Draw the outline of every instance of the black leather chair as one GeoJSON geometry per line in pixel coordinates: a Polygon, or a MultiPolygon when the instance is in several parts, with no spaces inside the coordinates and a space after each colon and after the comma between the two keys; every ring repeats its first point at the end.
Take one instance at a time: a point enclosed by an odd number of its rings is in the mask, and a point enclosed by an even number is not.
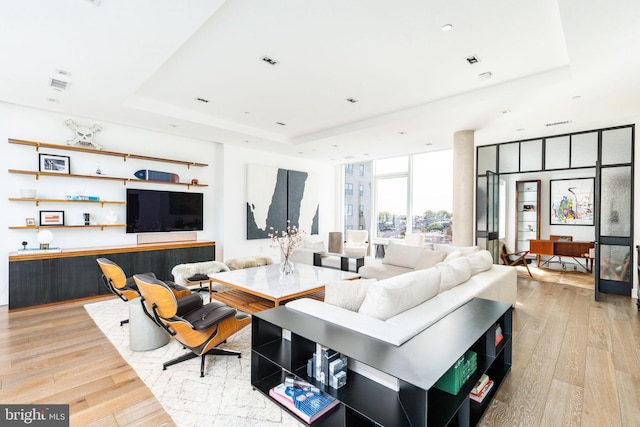
{"type": "Polygon", "coordinates": [[[216,348],[233,334],[251,322],[251,317],[217,301],[203,304],[201,297],[199,306],[187,312],[179,312],[178,300],[167,284],[150,275],[144,274],[137,274],[133,276],[142,297],[143,302],[159,324],[163,325],[166,331],[191,352],[163,364],[163,368],[200,356],[201,358],[200,377],[204,376],[205,355],[232,355],[241,356],[240,352],[216,348]]]}

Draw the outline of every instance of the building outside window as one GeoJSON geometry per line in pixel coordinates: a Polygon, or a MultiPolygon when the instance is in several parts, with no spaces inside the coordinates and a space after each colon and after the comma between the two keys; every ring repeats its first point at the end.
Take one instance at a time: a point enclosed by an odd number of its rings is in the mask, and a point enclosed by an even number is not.
{"type": "Polygon", "coordinates": [[[365,165],[360,163],[359,168],[360,177],[364,177],[365,175],[365,165]]]}
{"type": "Polygon", "coordinates": [[[349,175],[353,175],[353,164],[349,164],[345,165],[345,174],[349,175]]]}
{"type": "Polygon", "coordinates": [[[359,185],[359,195],[360,197],[364,197],[364,187],[363,185],[359,185]]]}
{"type": "Polygon", "coordinates": [[[352,196],[353,194],[353,184],[351,183],[345,183],[345,195],[348,196],[352,196]]]}
{"type": "Polygon", "coordinates": [[[345,206],[345,215],[349,217],[353,216],[353,205],[350,204],[345,206]]]}

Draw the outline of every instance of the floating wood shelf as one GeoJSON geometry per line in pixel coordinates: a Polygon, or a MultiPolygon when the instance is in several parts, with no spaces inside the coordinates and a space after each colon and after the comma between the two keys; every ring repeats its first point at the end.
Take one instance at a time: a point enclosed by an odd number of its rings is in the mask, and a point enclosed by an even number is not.
{"type": "Polygon", "coordinates": [[[26,145],[35,147],[37,152],[42,147],[46,148],[80,152],[117,157],[121,157],[125,162],[128,158],[152,161],[186,165],[189,169],[191,166],[198,167],[207,167],[209,164],[172,159],[126,153],[103,150],[98,150],[89,148],[79,147],[71,145],[64,145],[33,141],[9,138],[7,142],[14,144],[26,145]]]}
{"type": "Polygon", "coordinates": [[[126,224],[97,224],[93,225],[62,225],[40,226],[9,226],[9,229],[31,229],[36,230],[47,228],[100,228],[102,232],[103,228],[116,227],[126,227],[126,224]]]}
{"type": "Polygon", "coordinates": [[[125,186],[129,182],[177,185],[187,186],[189,189],[191,186],[198,187],[205,187],[209,185],[205,184],[199,184],[176,182],[153,180],[144,180],[133,178],[115,177],[100,175],[89,175],[69,174],[65,174],[53,172],[47,172],[27,170],[23,170],[9,169],[8,172],[11,173],[33,175],[38,179],[42,176],[47,176],[66,177],[77,178],[94,179],[105,180],[122,181],[125,186]]]}
{"type": "Polygon", "coordinates": [[[124,201],[94,200],[86,200],[64,199],[57,199],[35,198],[8,198],[9,201],[16,201],[35,202],[35,205],[38,206],[42,203],[69,203],[67,202],[76,203],[91,203],[100,204],[102,208],[106,204],[126,204],[126,202],[124,201]]]}

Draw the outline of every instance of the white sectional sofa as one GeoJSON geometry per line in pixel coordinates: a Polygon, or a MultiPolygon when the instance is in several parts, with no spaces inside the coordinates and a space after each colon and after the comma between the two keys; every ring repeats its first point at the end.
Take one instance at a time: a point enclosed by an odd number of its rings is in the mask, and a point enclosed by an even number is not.
{"type": "Polygon", "coordinates": [[[390,240],[383,259],[369,262],[358,271],[361,277],[366,278],[384,279],[408,272],[432,267],[438,263],[443,261],[449,256],[468,255],[479,250],[478,246],[457,247],[449,245],[437,244],[422,246],[412,246],[404,244],[402,241],[397,242],[390,240]]]}
{"type": "Polygon", "coordinates": [[[447,262],[441,262],[430,268],[418,269],[382,280],[365,279],[327,284],[325,290],[325,302],[305,298],[286,303],[288,307],[336,324],[348,327],[356,331],[398,346],[472,299],[478,297],[515,304],[517,284],[516,271],[513,267],[493,264],[490,252],[482,250],[465,256],[460,254],[450,257],[447,262]]]}

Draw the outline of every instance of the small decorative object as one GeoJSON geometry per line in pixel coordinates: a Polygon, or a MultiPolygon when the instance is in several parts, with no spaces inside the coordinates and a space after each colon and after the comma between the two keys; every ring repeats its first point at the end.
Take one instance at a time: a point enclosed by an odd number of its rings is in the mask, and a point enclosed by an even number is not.
{"type": "Polygon", "coordinates": [[[38,241],[40,245],[40,249],[49,249],[51,243],[53,239],[53,236],[50,230],[40,230],[37,234],[37,241],[38,241]]]}
{"type": "Polygon", "coordinates": [[[36,223],[35,218],[26,218],[26,226],[30,227],[35,226],[36,226],[36,223]]]}
{"type": "Polygon", "coordinates": [[[65,121],[66,125],[73,130],[76,134],[74,138],[67,141],[67,145],[74,145],[83,146],[89,148],[93,148],[97,150],[102,150],[102,146],[95,144],[93,140],[95,133],[103,129],[100,125],[95,124],[91,127],[82,126],[78,126],[73,120],[69,119],[65,121]]]}
{"type": "Polygon", "coordinates": [[[111,211],[107,214],[106,218],[110,225],[111,224],[115,224],[118,218],[115,212],[111,211]]]}
{"type": "Polygon", "coordinates": [[[64,211],[40,211],[40,226],[64,225],[64,211]]]}
{"type": "Polygon", "coordinates": [[[48,172],[64,174],[70,174],[70,156],[64,156],[39,153],[39,171],[44,172],[48,172]]]}
{"type": "Polygon", "coordinates": [[[142,180],[159,181],[165,181],[179,183],[179,175],[172,173],[150,170],[139,170],[134,173],[135,177],[142,180]]]}
{"type": "Polygon", "coordinates": [[[90,225],[90,213],[83,213],[84,221],[84,225],[90,225]]]}
{"type": "Polygon", "coordinates": [[[191,182],[191,184],[196,185],[199,183],[198,179],[192,179],[191,182]]]}
{"type": "Polygon", "coordinates": [[[27,246],[28,242],[26,241],[22,241],[21,243],[23,247],[23,250],[26,250],[27,248],[27,246]]]}
{"type": "Polygon", "coordinates": [[[532,225],[528,225],[528,231],[533,231],[533,229],[532,225]]]}
{"type": "Polygon", "coordinates": [[[20,192],[20,197],[22,198],[31,199],[35,199],[36,197],[36,190],[34,189],[21,189],[20,192]]]}
{"type": "Polygon", "coordinates": [[[104,174],[101,170],[99,166],[98,166],[95,173],[97,175],[104,175],[104,174]]]}
{"type": "Polygon", "coordinates": [[[268,234],[272,241],[272,247],[279,247],[281,254],[280,272],[284,275],[290,275],[293,271],[293,264],[288,260],[291,254],[301,243],[303,233],[295,225],[291,227],[289,219],[287,222],[286,230],[281,231],[275,230],[271,227],[272,232],[268,234]]]}

